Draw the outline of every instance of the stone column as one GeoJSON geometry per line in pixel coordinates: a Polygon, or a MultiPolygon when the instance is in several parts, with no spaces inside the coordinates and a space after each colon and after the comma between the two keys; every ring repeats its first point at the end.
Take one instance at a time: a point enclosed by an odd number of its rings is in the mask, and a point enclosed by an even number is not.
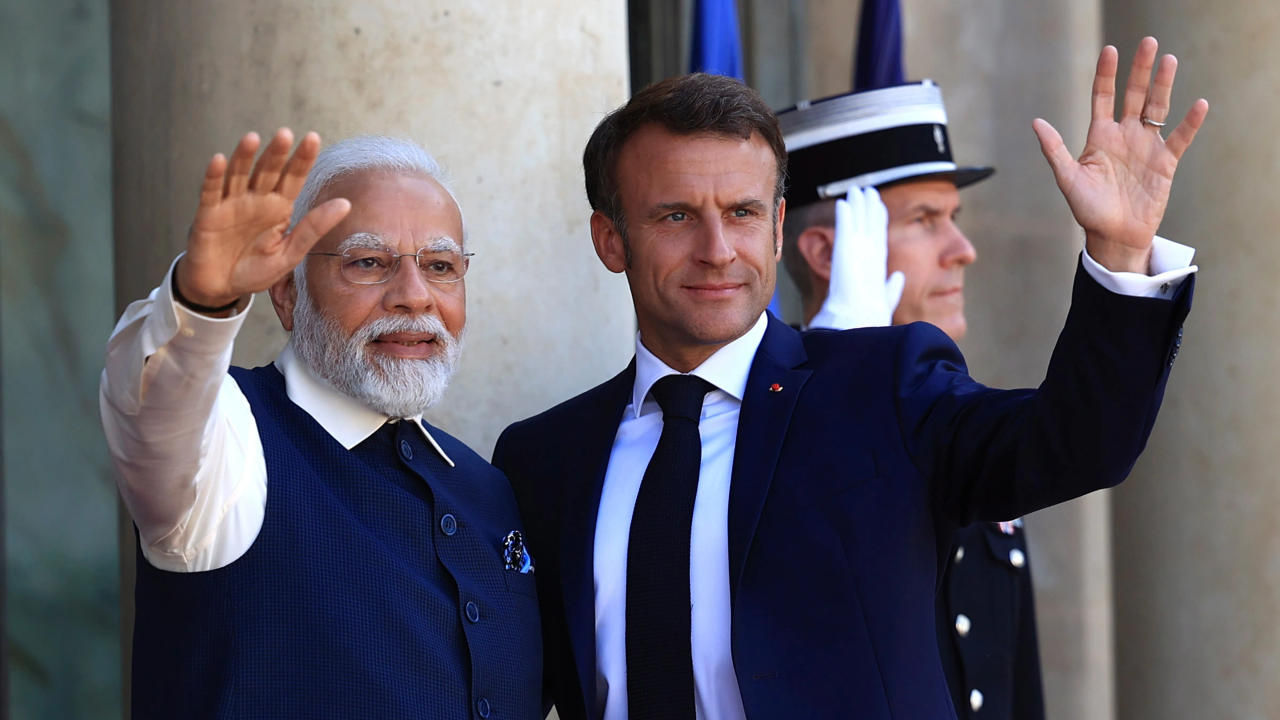
{"type": "MultiPolygon", "coordinates": [[[[978,258],[967,274],[968,337],[961,343],[973,375],[997,387],[1032,387],[1040,382],[1069,303],[1071,281],[1083,240],[1040,152],[1029,123],[1039,115],[1055,125],[1074,153],[1082,148],[1089,117],[1090,88],[1099,39],[1101,11],[1099,1],[1037,3],[995,0],[972,4],[920,0],[903,7],[906,72],[910,79],[931,78],[940,84],[947,105],[954,155],[961,164],[992,164],[998,171],[991,179],[960,191],[964,207],[960,223],[976,247],[978,258]]],[[[1105,494],[1096,494],[1027,517],[1036,595],[1041,656],[1048,713],[1052,718],[1088,720],[1114,717],[1113,620],[1108,532],[1109,500],[1105,494]]]]}
{"type": "Polygon", "coordinates": [[[1278,528],[1280,447],[1274,430],[1280,422],[1280,386],[1276,382],[1276,310],[1280,305],[1280,249],[1275,230],[1280,224],[1280,153],[1273,120],[1280,106],[1275,69],[1280,66],[1280,8],[1273,3],[1227,2],[1210,6],[1185,0],[1106,2],[1106,39],[1119,45],[1122,66],[1127,63],[1141,35],[1152,34],[1180,61],[1171,119],[1176,123],[1196,97],[1206,97],[1212,105],[1207,123],[1180,165],[1161,233],[1197,247],[1196,261],[1201,268],[1193,309],[1154,436],[1133,477],[1114,496],[1119,717],[1127,718],[1277,718],[1280,710],[1280,532],[1278,528]]]}
{"type": "MultiPolygon", "coordinates": [[[[291,0],[273,3],[115,0],[112,4],[112,64],[117,309],[150,291],[183,246],[204,165],[214,152],[227,152],[246,129],[268,135],[278,126],[317,130],[328,140],[365,132],[405,136],[420,142],[449,168],[468,224],[469,248],[477,253],[468,278],[468,345],[455,386],[429,417],[487,457],[501,428],[611,376],[624,366],[632,351],[633,315],[625,282],[604,270],[591,249],[580,157],[588,135],[602,115],[627,99],[626,3],[579,3],[563,0],[515,3],[376,0],[361,3],[291,0]]],[[[259,298],[237,344],[236,364],[268,363],[283,344],[284,336],[265,296],[259,298]]]]}

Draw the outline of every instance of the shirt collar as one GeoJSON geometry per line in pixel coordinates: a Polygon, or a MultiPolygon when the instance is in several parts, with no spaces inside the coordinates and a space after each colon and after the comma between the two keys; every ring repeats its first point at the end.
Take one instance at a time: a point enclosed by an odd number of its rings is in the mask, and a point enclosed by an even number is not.
{"type": "MultiPolygon", "coordinates": [[[[372,409],[338,390],[314,373],[295,353],[290,341],[274,363],[284,376],[288,397],[320,424],[332,437],[349,450],[365,440],[387,422],[397,420],[372,409]]],[[[421,414],[406,419],[414,422],[427,441],[450,467],[456,466],[424,425],[421,414]]]]}
{"type": "MultiPolygon", "coordinates": [[[[751,366],[768,324],[767,314],[762,313],[759,319],[746,333],[719,349],[689,373],[705,380],[740,402],[744,395],[751,366]]],[[[680,374],[658,358],[644,346],[640,333],[636,335],[636,369],[632,400],[632,413],[639,418],[644,400],[655,383],[666,375],[680,374]]]]}

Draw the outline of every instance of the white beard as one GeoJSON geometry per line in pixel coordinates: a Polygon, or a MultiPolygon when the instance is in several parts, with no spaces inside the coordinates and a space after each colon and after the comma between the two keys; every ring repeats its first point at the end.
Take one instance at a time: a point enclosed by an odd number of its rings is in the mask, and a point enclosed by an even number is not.
{"type": "Polygon", "coordinates": [[[350,337],[345,337],[335,318],[316,310],[304,286],[299,288],[294,311],[291,342],[298,357],[315,374],[341,392],[390,417],[414,417],[423,413],[442,397],[456,369],[462,346],[462,338],[452,336],[438,317],[430,315],[380,317],[356,329],[350,337]],[[398,358],[370,352],[367,345],[376,337],[395,332],[431,333],[440,351],[425,359],[398,358]]]}

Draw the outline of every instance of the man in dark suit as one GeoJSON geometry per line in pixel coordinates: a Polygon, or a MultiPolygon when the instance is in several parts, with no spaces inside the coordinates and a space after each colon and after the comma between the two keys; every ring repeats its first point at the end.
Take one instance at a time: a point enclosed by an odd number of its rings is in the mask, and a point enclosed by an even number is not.
{"type": "Polygon", "coordinates": [[[697,74],[665,81],[641,92],[599,124],[584,155],[594,245],[606,268],[627,274],[639,327],[635,362],[612,380],[506,431],[495,449],[495,462],[513,481],[532,547],[541,547],[538,580],[544,632],[546,690],[564,718],[763,718],[786,717],[940,718],[953,714],[934,639],[933,600],[938,567],[952,528],[974,520],[1013,517],[1123,480],[1152,428],[1190,298],[1192,267],[1170,273],[1166,298],[1126,297],[1104,287],[1118,273],[1149,274],[1151,240],[1163,213],[1173,172],[1208,110],[1200,100],[1166,141],[1160,137],[1175,71],[1171,57],[1163,60],[1147,97],[1156,41],[1148,38],[1137,53],[1119,123],[1112,118],[1116,52],[1103,49],[1094,90],[1094,116],[1085,152],[1077,163],[1047,122],[1034,124],[1044,152],[1087,239],[1087,264],[1077,274],[1073,306],[1040,389],[998,392],[970,380],[955,345],[931,325],[799,334],[765,313],[780,252],[786,154],[776,120],[756,93],[729,79],[697,74]]]}

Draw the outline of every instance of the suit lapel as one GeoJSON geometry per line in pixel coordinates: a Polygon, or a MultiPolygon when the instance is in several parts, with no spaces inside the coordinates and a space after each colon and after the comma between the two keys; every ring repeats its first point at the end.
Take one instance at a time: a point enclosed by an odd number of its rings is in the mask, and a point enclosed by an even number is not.
{"type": "Polygon", "coordinates": [[[807,359],[799,333],[770,315],[767,330],[753,362],[743,400],[737,433],[730,491],[728,541],[731,598],[736,600],[736,593],[748,553],[772,480],[786,432],[800,392],[812,371],[794,369],[807,359]]]}
{"type": "Polygon", "coordinates": [[[594,592],[594,536],[603,483],[622,412],[630,399],[635,377],[634,359],[628,368],[603,385],[586,400],[579,426],[564,429],[576,437],[574,456],[563,458],[567,485],[578,485],[578,491],[568,493],[561,545],[561,576],[568,628],[587,713],[591,714],[595,705],[595,679],[596,657],[594,592]]]}

